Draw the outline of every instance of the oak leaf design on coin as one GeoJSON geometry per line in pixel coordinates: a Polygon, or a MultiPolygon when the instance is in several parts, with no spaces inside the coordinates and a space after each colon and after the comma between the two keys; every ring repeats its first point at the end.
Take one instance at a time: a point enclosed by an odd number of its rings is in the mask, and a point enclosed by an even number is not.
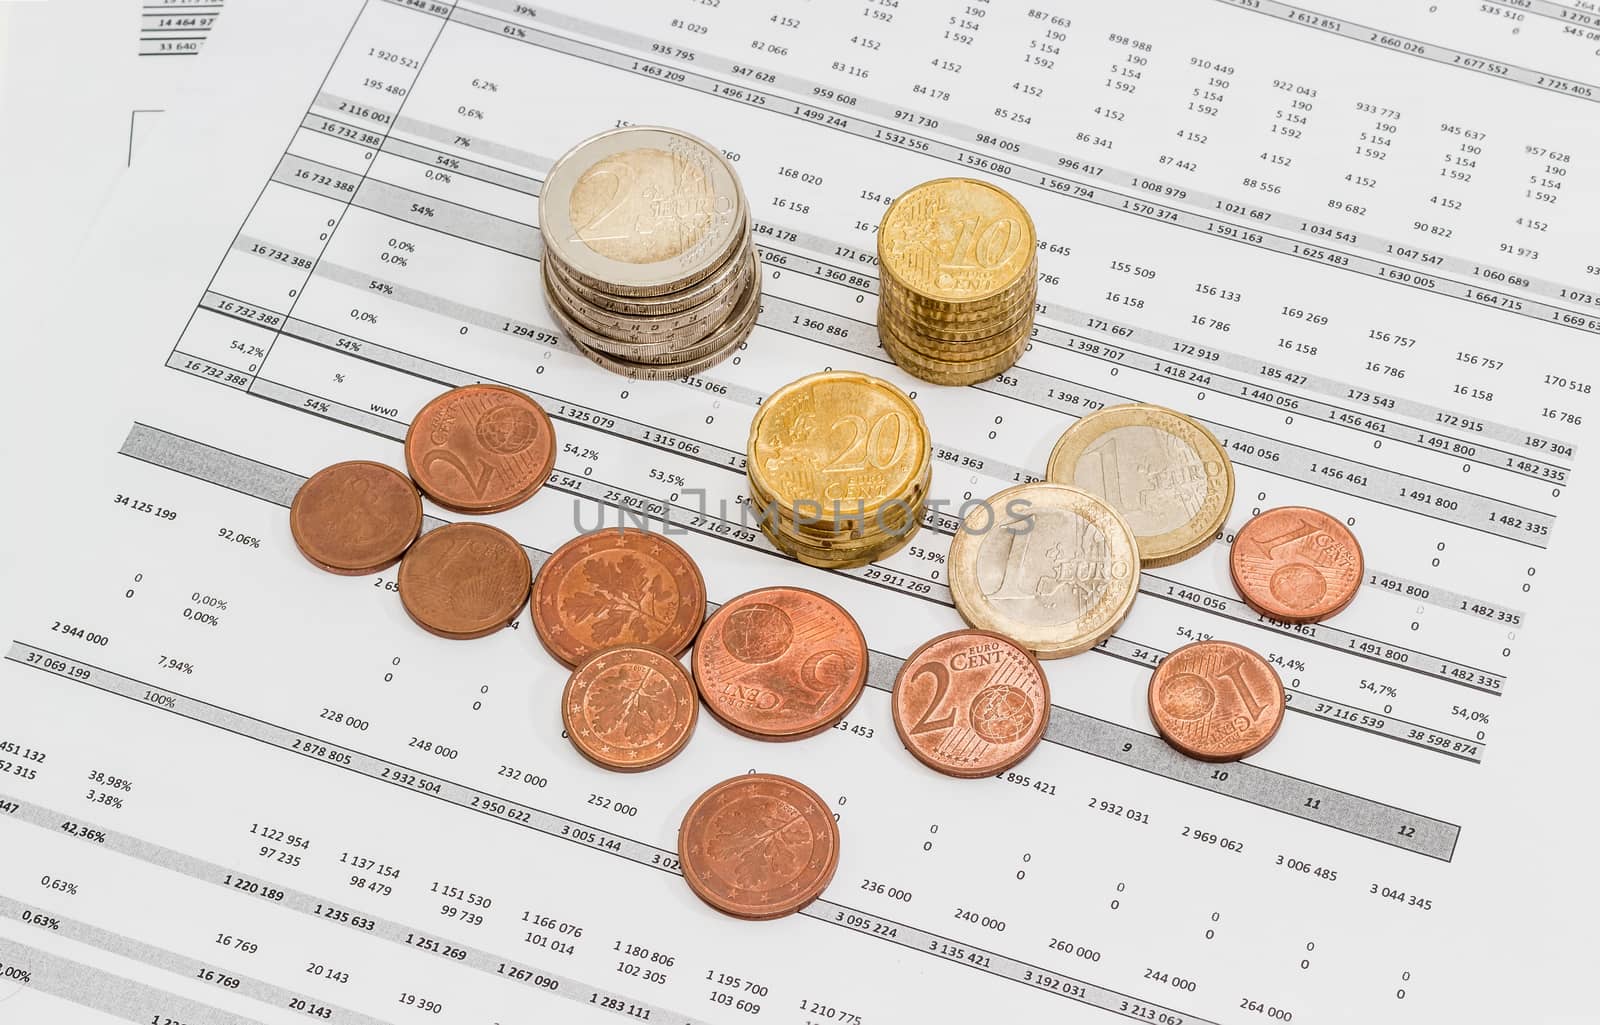
{"type": "Polygon", "coordinates": [[[662,574],[653,570],[642,560],[630,554],[624,554],[616,558],[597,557],[586,560],[581,571],[585,585],[565,596],[562,610],[564,614],[589,626],[595,641],[603,644],[622,639],[643,637],[651,624],[658,629],[668,626],[672,618],[671,610],[664,611],[659,607],[674,600],[675,592],[662,574]],[[636,598],[629,581],[643,578],[644,584],[636,598]]]}

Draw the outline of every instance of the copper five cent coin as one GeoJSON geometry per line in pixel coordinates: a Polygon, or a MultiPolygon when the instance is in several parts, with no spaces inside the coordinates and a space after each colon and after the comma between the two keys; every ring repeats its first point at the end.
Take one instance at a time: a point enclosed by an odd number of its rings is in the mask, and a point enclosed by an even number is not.
{"type": "Polygon", "coordinates": [[[508,625],[519,614],[529,595],[531,566],[522,546],[505,532],[485,524],[468,522],[445,525],[428,532],[417,540],[402,559],[397,576],[399,594],[406,612],[423,628],[439,636],[454,639],[469,639],[484,636],[508,625]]]}
{"type": "Polygon", "coordinates": [[[892,708],[894,722],[903,744],[919,760],[942,773],[963,778],[989,777],[1015,766],[1039,744],[1048,722],[1051,707],[1047,679],[1036,658],[1004,635],[981,630],[959,630],[931,639],[906,659],[893,687],[892,708]]]}
{"type": "Polygon", "coordinates": [[[557,549],[541,568],[533,587],[531,614],[538,637],[552,656],[570,668],[604,648],[625,644],[652,646],[672,656],[680,655],[694,639],[705,617],[706,591],[699,569],[684,550],[662,535],[631,529],[599,531],[576,538],[557,549]]]}
{"type": "Polygon", "coordinates": [[[1344,524],[1322,511],[1304,507],[1279,507],[1258,514],[1239,531],[1230,550],[1230,570],[1233,582],[1246,604],[1262,615],[1288,623],[1310,623],[1329,618],[1346,607],[1354,598],[1364,577],[1364,559],[1357,540],[1344,524]]]}
{"type": "Polygon", "coordinates": [[[860,697],[867,677],[868,650],[858,623],[838,603],[812,591],[790,587],[773,587],[748,592],[726,602],[707,620],[694,649],[691,663],[694,679],[709,710],[729,728],[756,739],[795,740],[822,732],[841,720],[860,697]]]}
{"type": "Polygon", "coordinates": [[[402,473],[384,464],[367,461],[350,461],[331,465],[309,478],[297,492],[290,508],[290,530],[297,546],[307,559],[324,570],[343,575],[359,575],[377,572],[394,564],[417,538],[423,522],[422,501],[413,483],[402,473]]]}
{"type": "Polygon", "coordinates": [[[562,719],[570,740],[580,753],[602,767],[619,771],[641,771],[663,764],[681,751],[692,734],[698,716],[698,697],[689,675],[677,660],[649,647],[623,646],[603,650],[580,665],[570,676],[562,698],[562,719]]]}
{"type": "Polygon", "coordinates": [[[555,440],[551,422],[539,404],[520,391],[496,385],[476,384],[450,390],[430,401],[418,412],[405,438],[405,465],[418,487],[442,507],[469,514],[486,514],[511,508],[529,499],[548,478],[555,461],[555,440]]]}
{"type": "Polygon", "coordinates": [[[830,882],[838,863],[840,841],[837,823],[820,797],[806,786],[781,775],[747,774],[711,786],[689,809],[679,830],[678,844],[683,876],[695,894],[720,912],[746,919],[773,919],[799,911],[818,897],[830,882]]]}
{"type": "Polygon", "coordinates": [[[1174,747],[1189,757],[1209,761],[1230,761],[1244,758],[1262,749],[1276,733],[1283,719],[1286,705],[1284,690],[1275,670],[1259,654],[1237,643],[1212,640],[1188,644],[1166,655],[1153,674],[1148,689],[1149,712],[1158,731],[1174,747]]]}

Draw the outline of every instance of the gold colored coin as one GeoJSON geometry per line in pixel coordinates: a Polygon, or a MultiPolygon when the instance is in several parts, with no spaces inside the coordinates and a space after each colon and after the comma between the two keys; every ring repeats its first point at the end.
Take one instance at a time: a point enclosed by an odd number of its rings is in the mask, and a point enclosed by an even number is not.
{"type": "Polygon", "coordinates": [[[1150,404],[1124,404],[1105,408],[1082,418],[1063,434],[1049,457],[1047,480],[1072,485],[1105,499],[1120,512],[1135,534],[1142,565],[1151,568],[1177,563],[1202,551],[1222,528],[1231,509],[1235,486],[1232,463],[1220,442],[1204,426],[1173,410],[1150,404]]]}
{"type": "Polygon", "coordinates": [[[1140,563],[1132,529],[1112,506],[1090,493],[1062,484],[1039,482],[1008,487],[968,514],[952,543],[949,556],[949,583],[956,608],[970,626],[1007,635],[1042,658],[1065,657],[1091,648],[1113,632],[1131,608],[1138,589],[1140,563]]]}
{"type": "Polygon", "coordinates": [[[927,305],[956,311],[1003,295],[1031,273],[1037,242],[1033,222],[1021,204],[1000,188],[971,178],[947,178],[922,183],[901,194],[883,215],[877,242],[881,270],[896,284],[914,293],[927,305]]]}

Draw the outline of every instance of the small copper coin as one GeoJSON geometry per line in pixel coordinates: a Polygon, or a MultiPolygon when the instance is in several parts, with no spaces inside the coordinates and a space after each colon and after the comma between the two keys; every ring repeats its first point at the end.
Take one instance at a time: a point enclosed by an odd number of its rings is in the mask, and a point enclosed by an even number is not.
{"type": "Polygon", "coordinates": [[[420,489],[441,506],[466,514],[486,514],[511,508],[529,499],[547,480],[555,461],[555,438],[551,421],[536,401],[520,391],[496,385],[474,384],[451,390],[431,400],[418,412],[405,437],[406,468],[420,489]]]}
{"type": "Polygon", "coordinates": [[[867,676],[868,650],[858,623],[838,603],[812,591],[790,587],[773,587],[748,592],[726,602],[707,620],[694,649],[691,663],[694,679],[709,710],[729,728],[756,739],[796,740],[831,728],[847,714],[861,695],[867,676]]]}
{"type": "Polygon", "coordinates": [[[1016,765],[1039,744],[1050,718],[1050,695],[1044,671],[1032,654],[1001,634],[977,630],[957,630],[932,639],[915,651],[904,663],[892,690],[893,721],[904,745],[916,758],[937,771],[963,779],[996,775],[1016,765]]]}
{"type": "Polygon", "coordinates": [[[570,676],[562,698],[562,718],[570,740],[582,755],[604,768],[626,772],[647,770],[667,762],[682,750],[692,734],[698,716],[698,697],[689,675],[677,660],[647,646],[622,646],[604,650],[582,663],[570,676]]]}
{"type": "Polygon", "coordinates": [[[417,538],[423,522],[422,502],[413,483],[402,473],[384,464],[367,461],[350,461],[330,465],[309,478],[296,493],[290,508],[290,530],[296,544],[309,561],[326,571],[343,575],[372,574],[393,565],[417,538]]]}
{"type": "Polygon", "coordinates": [[[531,614],[538,637],[552,656],[570,668],[599,651],[617,645],[642,645],[656,648],[672,657],[681,654],[691,644],[705,617],[706,593],[702,576],[690,556],[674,542],[658,534],[630,528],[619,530],[606,529],[578,537],[558,548],[542,566],[533,587],[531,614]]]}
{"type": "Polygon", "coordinates": [[[1212,640],[1190,643],[1166,655],[1153,674],[1148,689],[1149,710],[1154,725],[1170,745],[1189,757],[1207,761],[1234,761],[1258,752],[1272,739],[1282,722],[1287,702],[1281,681],[1268,662],[1253,650],[1232,642],[1212,640]]]}
{"type": "Polygon", "coordinates": [[[728,779],[708,789],[689,809],[679,830],[678,846],[684,878],[696,895],[720,912],[748,920],[774,919],[796,912],[815,900],[828,885],[838,864],[840,839],[837,823],[819,795],[793,779],[771,774],[747,774],[728,779]]]}
{"type": "Polygon", "coordinates": [[[402,559],[396,580],[402,604],[413,620],[430,632],[449,639],[471,639],[492,633],[513,622],[528,599],[532,566],[517,540],[497,528],[471,521],[442,526],[419,537],[402,559]]]}
{"type": "Polygon", "coordinates": [[[1358,542],[1344,524],[1320,510],[1304,507],[1279,507],[1258,514],[1239,531],[1230,549],[1230,570],[1233,582],[1245,602],[1261,615],[1287,623],[1309,623],[1324,620],[1343,610],[1355,597],[1364,576],[1364,559],[1358,542]]]}

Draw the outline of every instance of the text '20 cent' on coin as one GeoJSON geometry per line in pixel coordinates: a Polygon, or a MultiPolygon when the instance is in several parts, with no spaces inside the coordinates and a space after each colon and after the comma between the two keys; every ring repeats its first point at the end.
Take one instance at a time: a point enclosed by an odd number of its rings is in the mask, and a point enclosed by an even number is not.
{"type": "Polygon", "coordinates": [[[1270,664],[1256,652],[1236,643],[1212,640],[1188,644],[1166,655],[1153,674],[1148,689],[1149,712],[1156,728],[1173,747],[1191,758],[1209,761],[1233,761],[1260,751],[1273,738],[1282,722],[1287,704],[1282,683],[1270,664]]]}
{"type": "Polygon", "coordinates": [[[1051,702],[1044,670],[1029,652],[1007,637],[987,631],[959,630],[931,639],[906,659],[892,689],[893,720],[903,744],[921,762],[945,774],[968,779],[992,776],[1015,766],[1039,744],[1048,723],[1051,702]]]}
{"type": "Polygon", "coordinates": [[[531,565],[521,545],[506,532],[478,522],[448,524],[423,534],[408,550],[396,575],[401,602],[413,620],[430,632],[449,639],[470,639],[493,633],[513,621],[527,602],[531,580],[531,565]]]}
{"type": "Polygon", "coordinates": [[[1111,634],[1130,611],[1139,585],[1139,559],[1133,533],[1119,513],[1102,499],[1074,487],[1039,481],[1006,488],[969,513],[952,541],[949,559],[950,587],[957,609],[970,626],[1006,635],[1041,658],[1063,657],[1089,649],[1111,634]]]}
{"type": "Polygon", "coordinates": [[[402,473],[384,464],[367,461],[348,461],[329,466],[310,477],[297,492],[290,508],[290,530],[297,546],[310,562],[329,572],[344,575],[362,575],[377,572],[395,564],[419,535],[423,520],[422,502],[414,484],[402,473]]]}
{"type": "Polygon", "coordinates": [[[562,697],[562,720],[572,745],[585,757],[603,767],[618,771],[642,771],[661,765],[679,753],[691,737],[698,716],[698,695],[688,674],[677,660],[647,646],[621,646],[601,651],[578,666],[570,677],[562,697]]]}
{"type": "Polygon", "coordinates": [[[1237,534],[1230,550],[1230,571],[1234,585],[1246,603],[1261,615],[1287,623],[1309,623],[1324,620],[1343,610],[1354,598],[1364,577],[1364,559],[1359,543],[1344,524],[1322,511],[1305,507],[1281,507],[1262,512],[1247,523],[1237,534]]]}
{"type": "Polygon", "coordinates": [[[1172,410],[1146,403],[1110,406],[1080,419],[1062,435],[1050,456],[1046,476],[1051,481],[1076,486],[1104,499],[1119,511],[1134,532],[1143,567],[1152,568],[1179,562],[1201,552],[1224,526],[1234,498],[1234,475],[1231,461],[1217,439],[1199,423],[1172,410]]]}
{"type": "Polygon", "coordinates": [[[536,633],[550,655],[571,668],[602,649],[622,644],[654,647],[673,657],[682,653],[694,639],[705,617],[706,595],[704,581],[694,561],[680,546],[658,534],[630,528],[602,530],[576,538],[559,547],[542,566],[533,586],[531,614],[536,633]]]}
{"type": "Polygon", "coordinates": [[[858,701],[866,681],[868,652],[864,637],[855,620],[838,603],[812,591],[790,587],[773,587],[747,592],[725,603],[708,619],[695,646],[691,662],[694,679],[709,710],[729,728],[756,739],[796,740],[822,732],[839,722],[858,701]]]}
{"type": "Polygon", "coordinates": [[[405,439],[406,467],[419,488],[439,505],[457,512],[481,515],[509,509],[527,500],[544,484],[555,463],[555,442],[552,424],[540,405],[522,392],[497,385],[475,384],[448,391],[424,405],[412,422],[405,439]]]}
{"type": "Polygon", "coordinates": [[[689,809],[679,829],[678,846],[683,876],[694,893],[717,911],[748,920],[774,919],[792,914],[814,901],[827,888],[839,862],[840,840],[838,825],[819,795],[792,779],[773,774],[747,774],[728,779],[708,789],[689,809]]]}

